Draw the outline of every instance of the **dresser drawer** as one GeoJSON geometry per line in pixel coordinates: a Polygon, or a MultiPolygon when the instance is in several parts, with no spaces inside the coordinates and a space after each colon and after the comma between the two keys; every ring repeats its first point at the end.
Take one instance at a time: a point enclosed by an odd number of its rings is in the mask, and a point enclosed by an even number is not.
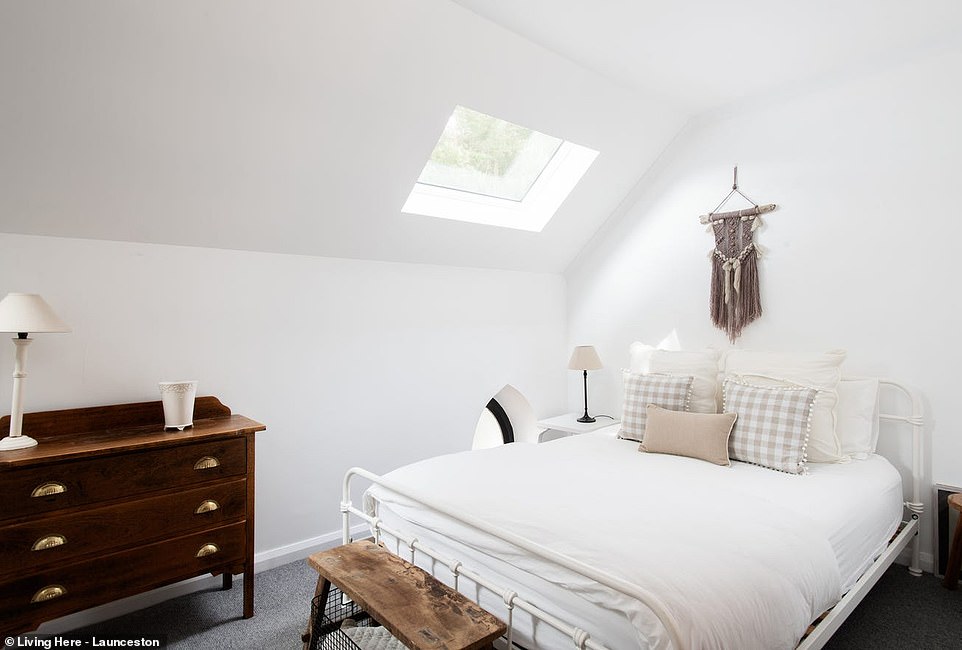
{"type": "Polygon", "coordinates": [[[47,515],[25,523],[7,527],[0,532],[0,575],[38,570],[52,563],[61,564],[87,554],[103,554],[122,547],[176,536],[202,529],[215,527],[246,518],[247,480],[241,477],[163,496],[150,496],[129,502],[89,509],[81,512],[47,515]]]}
{"type": "Polygon", "coordinates": [[[28,467],[0,473],[0,490],[6,503],[0,512],[0,519],[33,516],[69,507],[85,505],[173,487],[185,487],[223,477],[245,475],[247,462],[246,442],[243,437],[214,442],[191,444],[75,461],[68,461],[37,467],[28,467]]]}
{"type": "Polygon", "coordinates": [[[121,598],[169,583],[231,567],[241,568],[246,552],[246,524],[239,523],[132,549],[89,561],[48,568],[27,577],[0,584],[0,629],[11,630],[22,626],[22,621],[41,621],[121,598]]]}

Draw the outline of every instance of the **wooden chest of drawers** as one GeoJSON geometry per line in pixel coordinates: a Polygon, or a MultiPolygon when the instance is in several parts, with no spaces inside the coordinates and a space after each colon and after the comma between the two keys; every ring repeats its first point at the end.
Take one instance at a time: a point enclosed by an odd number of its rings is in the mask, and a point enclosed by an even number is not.
{"type": "MultiPolygon", "coordinates": [[[[41,622],[205,573],[223,574],[225,588],[230,588],[233,574],[244,573],[244,618],[253,616],[254,458],[254,433],[266,427],[245,417],[233,414],[214,397],[201,397],[195,403],[194,426],[184,431],[164,431],[162,407],[160,401],[24,415],[23,432],[39,440],[37,447],[0,453],[0,636],[34,630],[41,622]]],[[[8,427],[9,418],[2,418],[0,431],[8,427]]]]}

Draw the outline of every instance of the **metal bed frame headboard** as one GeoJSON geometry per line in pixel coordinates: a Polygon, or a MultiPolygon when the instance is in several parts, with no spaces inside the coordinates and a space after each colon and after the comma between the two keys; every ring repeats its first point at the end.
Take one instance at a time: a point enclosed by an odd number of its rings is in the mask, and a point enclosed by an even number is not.
{"type": "MultiPolygon", "coordinates": [[[[379,542],[385,533],[407,547],[413,564],[416,552],[421,552],[447,568],[451,573],[455,590],[461,576],[503,598],[508,628],[506,638],[508,650],[515,647],[512,642],[512,622],[514,609],[519,609],[570,637],[576,649],[609,650],[606,646],[592,639],[586,630],[570,624],[522,597],[517,591],[502,585],[466,566],[459,559],[446,556],[409,535],[385,525],[379,518],[367,514],[353,505],[351,499],[351,481],[356,476],[391,490],[459,522],[500,538],[525,550],[642,602],[659,618],[671,641],[672,647],[683,650],[682,637],[674,617],[646,590],[518,535],[461,512],[457,512],[359,467],[348,469],[344,478],[340,508],[342,515],[342,543],[351,543],[351,517],[356,516],[368,524],[379,542]]],[[[883,553],[800,643],[797,650],[814,650],[821,648],[908,544],[912,542],[910,573],[920,576],[919,517],[925,509],[921,501],[923,412],[921,400],[917,394],[903,385],[890,380],[880,380],[880,386],[890,387],[904,394],[911,402],[911,415],[879,414],[879,420],[907,424],[912,426],[912,475],[911,498],[903,503],[911,515],[883,553]]]]}
{"type": "MultiPolygon", "coordinates": [[[[904,501],[904,506],[911,514],[912,520],[917,522],[924,511],[924,505],[921,499],[922,467],[923,445],[924,413],[921,398],[918,393],[897,382],[886,379],[880,379],[880,387],[888,386],[902,393],[911,403],[911,414],[907,416],[903,415],[880,413],[879,419],[885,421],[910,424],[912,428],[912,465],[911,470],[912,476],[911,501],[904,501]]],[[[920,566],[920,541],[917,534],[913,542],[911,563],[909,569],[914,576],[921,576],[922,572],[920,566]]]]}

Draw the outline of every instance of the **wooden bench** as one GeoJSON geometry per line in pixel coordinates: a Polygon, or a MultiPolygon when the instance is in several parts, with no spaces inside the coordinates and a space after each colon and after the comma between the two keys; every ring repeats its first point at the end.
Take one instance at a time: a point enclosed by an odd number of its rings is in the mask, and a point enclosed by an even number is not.
{"type": "MultiPolygon", "coordinates": [[[[492,642],[506,632],[506,625],[461,594],[448,587],[424,571],[369,540],[363,540],[311,555],[307,561],[319,574],[315,595],[319,600],[317,611],[324,612],[331,584],[335,585],[364,611],[412,650],[482,650],[492,648],[492,642]]],[[[306,648],[310,648],[314,619],[309,618],[307,631],[302,638],[306,648]]]]}

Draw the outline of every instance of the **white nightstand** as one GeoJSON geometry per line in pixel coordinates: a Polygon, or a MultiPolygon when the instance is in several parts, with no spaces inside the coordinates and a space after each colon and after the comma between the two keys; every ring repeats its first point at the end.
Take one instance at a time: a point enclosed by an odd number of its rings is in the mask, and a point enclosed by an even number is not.
{"type": "Polygon", "coordinates": [[[577,413],[570,413],[538,421],[537,425],[546,429],[539,438],[539,442],[545,442],[562,437],[596,431],[605,428],[620,425],[620,420],[596,416],[596,421],[592,423],[583,423],[576,420],[583,414],[577,413]]]}

